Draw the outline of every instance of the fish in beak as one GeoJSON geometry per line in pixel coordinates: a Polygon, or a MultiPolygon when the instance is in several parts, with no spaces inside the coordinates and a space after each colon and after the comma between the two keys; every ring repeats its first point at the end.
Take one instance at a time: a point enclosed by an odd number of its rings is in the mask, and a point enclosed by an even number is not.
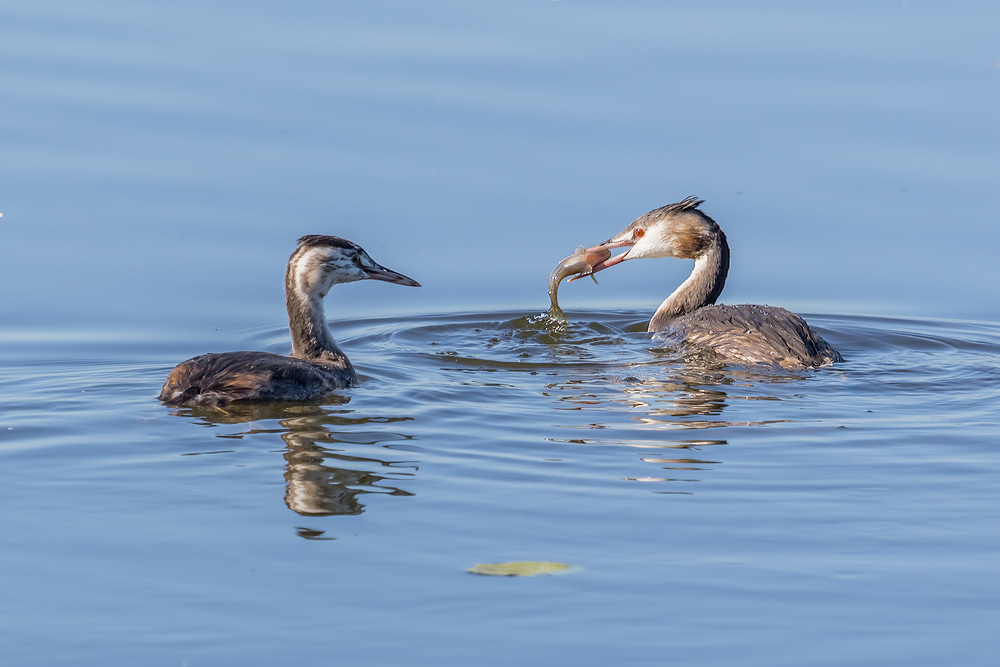
{"type": "Polygon", "coordinates": [[[607,261],[611,256],[611,251],[596,246],[590,249],[579,248],[576,253],[565,258],[557,265],[550,275],[548,289],[551,304],[549,314],[558,321],[564,322],[568,321],[558,304],[557,299],[558,288],[561,281],[568,276],[574,276],[571,280],[588,275],[593,275],[594,267],[607,261]]]}
{"type": "Polygon", "coordinates": [[[612,256],[612,250],[625,247],[631,248],[635,243],[635,238],[620,239],[616,237],[603,243],[580,250],[588,256],[601,257],[600,261],[589,265],[579,272],[565,274],[570,276],[569,281],[575,281],[588,275],[592,276],[596,273],[619,263],[627,259],[628,251],[612,256]]]}

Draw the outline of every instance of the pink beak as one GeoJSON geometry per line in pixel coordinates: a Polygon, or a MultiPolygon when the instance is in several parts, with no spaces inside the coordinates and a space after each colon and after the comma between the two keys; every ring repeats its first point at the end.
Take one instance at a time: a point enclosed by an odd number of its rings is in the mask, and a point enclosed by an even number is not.
{"type": "MultiPolygon", "coordinates": [[[[605,269],[620,263],[627,258],[628,251],[615,255],[608,259],[593,265],[589,274],[579,274],[568,278],[569,282],[579,279],[587,275],[591,275],[605,269]]],[[[622,241],[618,241],[610,240],[586,249],[587,253],[603,250],[609,250],[614,248],[627,247],[631,248],[636,241],[629,239],[622,241]]]]}

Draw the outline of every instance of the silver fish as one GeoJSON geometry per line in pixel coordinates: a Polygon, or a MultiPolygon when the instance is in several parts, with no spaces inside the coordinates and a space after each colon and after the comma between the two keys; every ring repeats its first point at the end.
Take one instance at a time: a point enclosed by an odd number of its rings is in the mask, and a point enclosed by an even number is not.
{"type": "Polygon", "coordinates": [[[551,306],[548,312],[549,316],[562,323],[569,322],[556,300],[560,282],[567,277],[575,275],[580,276],[592,275],[594,266],[610,258],[612,251],[603,249],[589,252],[583,247],[579,247],[576,252],[559,262],[550,275],[548,283],[548,291],[550,298],[551,306]]]}

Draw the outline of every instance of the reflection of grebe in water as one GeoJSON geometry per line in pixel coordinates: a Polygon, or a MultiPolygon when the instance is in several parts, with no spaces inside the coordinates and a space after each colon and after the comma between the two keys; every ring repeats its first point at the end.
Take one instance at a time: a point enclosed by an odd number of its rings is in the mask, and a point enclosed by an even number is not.
{"type": "Polygon", "coordinates": [[[334,390],[352,386],[358,380],[352,364],[336,344],[325,320],[323,300],[333,285],[367,279],[375,279],[408,286],[420,286],[416,281],[379,265],[358,245],[334,236],[310,235],[299,239],[298,246],[289,259],[285,276],[286,301],[292,344],[291,357],[262,352],[235,352],[202,355],[179,364],[170,374],[163,385],[160,400],[169,405],[218,405],[236,401],[298,401],[318,398],[334,390]]]}
{"type": "MultiPolygon", "coordinates": [[[[401,497],[415,495],[397,486],[414,478],[420,461],[400,459],[397,453],[415,435],[385,428],[387,424],[404,424],[413,420],[409,417],[392,416],[381,413],[377,416],[365,416],[347,408],[351,396],[333,394],[323,399],[323,405],[315,403],[300,404],[255,402],[231,403],[224,410],[187,406],[178,407],[173,414],[194,419],[194,423],[210,427],[277,421],[277,427],[264,429],[253,428],[240,432],[225,428],[226,433],[214,436],[225,438],[261,437],[268,441],[277,433],[284,442],[286,492],[285,501],[289,509],[303,516],[358,515],[365,511],[364,496],[376,494],[401,497]]],[[[302,537],[320,539],[323,531],[301,528],[297,530],[302,537]]]]}
{"type": "MultiPolygon", "coordinates": [[[[368,493],[397,496],[412,496],[413,494],[390,484],[410,478],[417,467],[414,462],[382,460],[377,448],[370,457],[353,456],[338,448],[334,449],[319,442],[336,442],[338,435],[327,430],[326,426],[311,430],[299,424],[280,436],[288,446],[284,455],[287,465],[285,474],[286,486],[285,502],[289,509],[304,516],[358,515],[364,512],[366,506],[359,499],[368,493]]],[[[376,440],[405,438],[395,434],[373,434],[376,440]]],[[[290,422],[299,420],[282,421],[282,427],[290,422]]]]}
{"type": "Polygon", "coordinates": [[[650,332],[667,332],[698,346],[711,348],[721,356],[739,363],[768,363],[790,368],[815,367],[843,360],[840,354],[812,330],[800,316],[781,308],[753,305],[714,305],[723,290],[730,263],[730,254],[726,236],[714,221],[698,209],[702,200],[688,199],[654,210],[637,219],[612,239],[587,249],[589,255],[625,246],[628,251],[592,265],[584,275],[592,274],[630,259],[669,257],[692,259],[696,262],[692,273],[657,309],[648,326],[650,332]]]}

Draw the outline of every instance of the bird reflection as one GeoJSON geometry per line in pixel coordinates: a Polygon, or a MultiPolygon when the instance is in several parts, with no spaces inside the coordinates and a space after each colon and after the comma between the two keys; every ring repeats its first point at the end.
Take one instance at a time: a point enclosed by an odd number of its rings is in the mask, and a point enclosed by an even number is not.
{"type": "MultiPolygon", "coordinates": [[[[229,438],[263,434],[277,434],[285,444],[285,502],[289,509],[303,516],[358,515],[365,511],[365,504],[359,499],[367,494],[413,496],[396,484],[412,478],[418,467],[416,461],[388,460],[380,457],[389,450],[400,449],[400,443],[413,439],[411,435],[372,427],[379,425],[412,421],[410,417],[359,417],[351,411],[330,406],[331,399],[338,399],[341,406],[349,401],[343,397],[327,397],[324,405],[296,404],[230,405],[224,408],[180,408],[174,411],[179,416],[192,417],[205,427],[275,420],[280,428],[251,428],[241,433],[219,436],[229,438]],[[360,456],[346,453],[339,445],[381,445],[378,456],[360,456]]],[[[308,539],[321,539],[322,531],[300,528],[299,535],[308,539]]]]}
{"type": "Polygon", "coordinates": [[[417,469],[413,462],[390,462],[374,458],[351,456],[317,444],[318,440],[337,442],[335,434],[322,430],[310,431],[290,431],[280,436],[287,446],[284,456],[287,463],[285,475],[286,485],[285,503],[290,509],[303,516],[355,515],[363,513],[365,505],[357,498],[363,494],[376,493],[408,497],[413,494],[384,482],[392,482],[403,476],[411,476],[413,474],[392,469],[401,466],[417,469]],[[385,475],[367,470],[381,468],[391,468],[385,475]],[[352,467],[338,467],[338,463],[352,467]]]}
{"type": "MultiPolygon", "coordinates": [[[[589,411],[601,418],[585,426],[593,434],[589,437],[568,438],[560,441],[576,444],[619,447],[645,450],[638,458],[644,464],[657,465],[657,472],[621,477],[628,482],[683,484],[701,481],[705,473],[722,463],[718,455],[704,455],[705,450],[730,444],[726,438],[674,437],[684,432],[731,427],[768,425],[788,421],[784,419],[731,421],[721,417],[737,401],[781,401],[767,389],[771,384],[803,380],[795,371],[725,367],[713,362],[698,364],[687,358],[682,362],[634,364],[626,367],[631,374],[610,374],[597,370],[589,376],[566,379],[546,385],[544,394],[553,400],[558,409],[589,411]],[[667,455],[663,450],[682,450],[667,455]]],[[[690,494],[689,490],[663,490],[657,485],[655,493],[690,494]]],[[[574,430],[584,427],[566,425],[574,430]]]]}

